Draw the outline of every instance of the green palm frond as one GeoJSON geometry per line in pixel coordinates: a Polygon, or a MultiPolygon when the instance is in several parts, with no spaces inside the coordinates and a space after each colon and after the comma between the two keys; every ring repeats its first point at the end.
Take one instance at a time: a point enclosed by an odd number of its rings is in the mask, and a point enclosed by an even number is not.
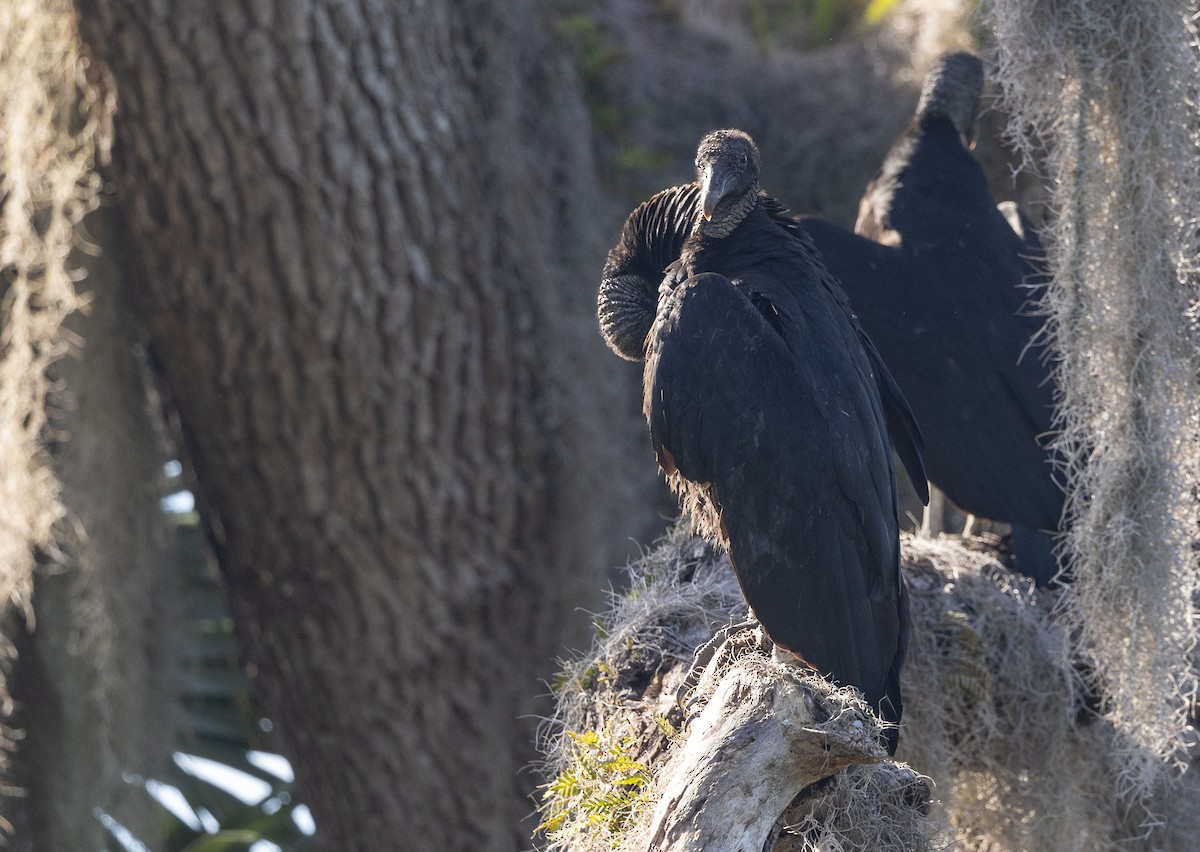
{"type": "MultiPolygon", "coordinates": [[[[160,804],[163,823],[163,848],[172,852],[237,852],[265,840],[291,852],[313,849],[313,838],[305,833],[294,818],[301,805],[289,780],[282,779],[251,760],[253,751],[270,751],[268,727],[253,697],[238,657],[231,619],[195,513],[169,515],[174,523],[184,584],[185,624],[178,654],[181,710],[176,760],[159,779],[130,779],[160,804]],[[259,791],[249,803],[227,788],[192,771],[188,759],[194,756],[241,774],[243,788],[259,791]],[[169,794],[174,810],[162,804],[169,794]]],[[[124,829],[114,823],[108,829],[118,843],[114,832],[124,829]]]]}

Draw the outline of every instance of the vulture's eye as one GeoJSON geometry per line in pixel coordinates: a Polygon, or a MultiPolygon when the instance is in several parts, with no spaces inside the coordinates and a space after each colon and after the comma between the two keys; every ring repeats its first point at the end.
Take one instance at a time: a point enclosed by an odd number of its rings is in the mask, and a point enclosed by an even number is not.
{"type": "Polygon", "coordinates": [[[743,152],[739,156],[739,160],[741,165],[746,165],[748,161],[747,153],[743,152]]]}

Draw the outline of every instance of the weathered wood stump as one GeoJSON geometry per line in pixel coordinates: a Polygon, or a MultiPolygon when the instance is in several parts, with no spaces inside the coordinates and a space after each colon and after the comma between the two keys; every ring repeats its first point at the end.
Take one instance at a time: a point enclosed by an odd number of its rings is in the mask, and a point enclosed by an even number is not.
{"type": "Polygon", "coordinates": [[[783,813],[802,790],[831,776],[849,765],[875,763],[887,758],[885,750],[872,738],[877,726],[852,704],[832,701],[829,686],[793,667],[757,655],[735,661],[725,672],[703,711],[691,723],[687,740],[662,773],[664,791],[653,816],[646,848],[653,851],[760,852],[783,813]]]}

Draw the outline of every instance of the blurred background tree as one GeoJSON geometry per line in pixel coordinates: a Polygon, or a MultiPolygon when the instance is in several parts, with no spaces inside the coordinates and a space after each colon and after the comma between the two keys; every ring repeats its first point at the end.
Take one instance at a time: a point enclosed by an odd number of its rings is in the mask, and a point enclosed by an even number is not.
{"type": "MultiPolygon", "coordinates": [[[[743,126],[768,153],[764,185],[794,208],[851,224],[858,195],[912,109],[923,72],[942,49],[979,46],[960,0],[833,3],[772,0],[336,2],[162,4],[138,0],[10,0],[0,14],[3,330],[0,340],[0,591],[4,601],[4,682],[12,697],[1,808],[18,849],[305,847],[296,794],[310,807],[321,848],[514,849],[530,843],[533,733],[557,655],[583,644],[609,569],[659,532],[673,505],[658,484],[638,405],[639,369],[609,356],[595,331],[594,294],[604,255],[629,207],[660,187],[689,180],[695,140],[715,126],[743,126]],[[169,758],[173,751],[221,760],[269,787],[254,804],[239,803],[169,758]],[[177,456],[199,514],[178,524],[163,518],[163,461],[177,456]],[[263,748],[281,751],[296,774],[254,763],[263,748]]],[[[998,198],[1042,199],[1037,178],[1011,179],[1009,153],[983,150],[998,198]]]]}

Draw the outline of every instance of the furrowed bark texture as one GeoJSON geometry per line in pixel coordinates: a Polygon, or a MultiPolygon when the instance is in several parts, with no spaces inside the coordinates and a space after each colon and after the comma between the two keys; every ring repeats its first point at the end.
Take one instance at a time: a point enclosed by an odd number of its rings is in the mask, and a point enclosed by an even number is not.
{"type": "Polygon", "coordinates": [[[554,9],[541,2],[226,2],[177,4],[139,0],[78,0],[83,37],[112,73],[118,96],[112,176],[151,274],[142,298],[158,359],[177,408],[205,520],[225,576],[244,653],[327,849],[510,849],[528,843],[526,786],[518,768],[531,756],[531,714],[575,613],[581,588],[593,590],[613,551],[610,480],[586,430],[604,422],[586,373],[603,352],[594,332],[594,281],[602,253],[590,231],[594,188],[583,113],[571,72],[548,33],[554,9]]]}
{"type": "MultiPolygon", "coordinates": [[[[24,796],[6,802],[15,829],[10,848],[17,850],[79,850],[109,848],[104,825],[114,820],[153,849],[160,848],[161,818],[157,805],[139,786],[139,778],[158,776],[171,752],[175,690],[170,634],[178,601],[177,574],[172,570],[174,548],[159,507],[162,455],[161,433],[156,432],[145,397],[144,372],[132,345],[137,336],[124,303],[120,251],[71,264],[88,272],[80,290],[89,297],[89,307],[68,317],[63,326],[78,346],[51,367],[56,389],[48,401],[53,460],[67,517],[58,538],[65,555],[60,565],[44,566],[35,579],[32,630],[20,636],[13,681],[17,712],[14,724],[24,731],[8,781],[26,790],[24,796]]],[[[116,228],[110,211],[100,210],[84,221],[93,238],[112,248],[128,242],[128,235],[116,228]]]]}

